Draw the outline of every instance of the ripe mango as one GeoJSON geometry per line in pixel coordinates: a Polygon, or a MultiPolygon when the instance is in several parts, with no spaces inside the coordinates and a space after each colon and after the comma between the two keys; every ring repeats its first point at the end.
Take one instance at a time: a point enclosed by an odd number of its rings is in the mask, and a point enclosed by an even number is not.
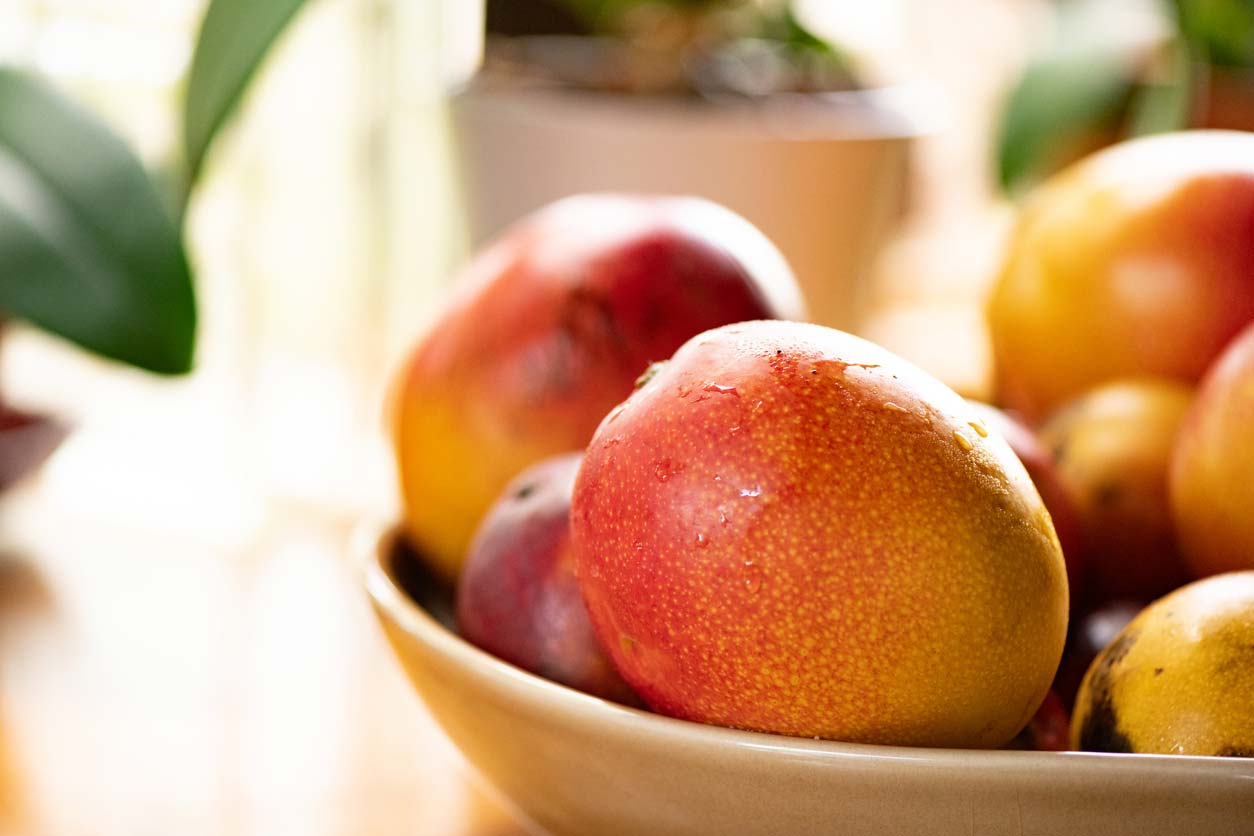
{"type": "Polygon", "coordinates": [[[683,719],[783,734],[901,745],[999,747],[1027,724],[1048,691],[1063,648],[1069,607],[1064,562],[1050,518],[1026,471],[1002,438],[990,432],[967,402],[935,379],[880,347],[839,331],[803,323],[753,322],[719,328],[693,338],[600,424],[577,477],[572,508],[572,541],[580,582],[594,627],[623,677],[654,710],[683,719]]]}
{"type": "Polygon", "coordinates": [[[1180,554],[1168,500],[1168,470],[1177,435],[1192,400],[1191,389],[1168,379],[1118,380],[1096,388],[1060,410],[1041,428],[1040,437],[1053,454],[1057,471],[1072,501],[1080,523],[1088,576],[1085,606],[1123,598],[1145,603],[1186,582],[1190,577],[1180,554]]]}
{"type": "Polygon", "coordinates": [[[1000,434],[1023,464],[1049,512],[1065,558],[1071,603],[1073,607],[1078,603],[1077,599],[1086,587],[1087,571],[1081,524],[1071,492],[1072,488],[1062,480],[1054,454],[1026,424],[1011,414],[990,405],[976,401],[969,401],[990,432],[1000,434]]]}
{"type": "Polygon", "coordinates": [[[1254,317],[1254,135],[1238,132],[1196,131],[1142,138],[1103,150],[1048,180],[1024,205],[991,298],[988,313],[1000,402],[1034,422],[1091,387],[1116,378],[1159,376],[1194,384],[1233,337],[1254,317]]]}
{"type": "Polygon", "coordinates": [[[507,483],[525,467],[548,456],[582,449],[607,411],[631,392],[634,381],[652,361],[666,359],[689,337],[713,326],[750,319],[802,316],[798,286],[781,255],[756,228],[730,211],[699,198],[583,195],[562,200],[522,220],[470,263],[450,304],[397,373],[392,390],[391,426],[409,539],[448,579],[455,578],[475,527],[507,483]]]}
{"type": "Polygon", "coordinates": [[[1181,429],[1172,460],[1170,480],[1172,510],[1186,561],[1197,576],[1254,568],[1254,326],[1250,327],[1228,348],[1203,380],[1194,404],[1181,429]]]}
{"type": "Polygon", "coordinates": [[[1248,571],[1215,576],[1186,586],[1153,603],[1125,627],[1118,637],[1096,658],[1085,677],[1078,696],[1072,725],[1072,747],[1089,751],[1126,752],[1254,757],[1254,572],[1248,571]]]}
{"type": "Polygon", "coordinates": [[[637,702],[600,645],[591,626],[575,575],[570,543],[569,515],[572,487],[582,457],[581,453],[558,455],[530,467],[511,482],[480,525],[470,547],[457,589],[457,621],[462,637],[502,659],[544,677],[594,695],[626,703],[637,702]]]}

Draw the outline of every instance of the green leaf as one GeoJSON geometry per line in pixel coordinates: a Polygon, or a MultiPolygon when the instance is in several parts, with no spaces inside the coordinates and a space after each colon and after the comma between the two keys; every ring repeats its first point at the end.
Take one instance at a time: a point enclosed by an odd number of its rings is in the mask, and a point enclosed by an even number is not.
{"type": "Polygon", "coordinates": [[[809,50],[828,53],[833,51],[833,46],[827,41],[810,30],[798,20],[790,7],[786,6],[775,13],[768,13],[765,17],[766,36],[798,51],[809,50]]]}
{"type": "Polygon", "coordinates": [[[203,19],[190,70],[184,117],[185,153],[189,185],[195,182],[214,137],[235,109],[248,84],[277,38],[304,4],[305,0],[212,0],[203,19]]]}
{"type": "Polygon", "coordinates": [[[35,77],[11,68],[0,68],[0,310],[27,320],[99,354],[160,373],[184,373],[190,368],[196,327],[196,310],[190,272],[180,234],[138,158],[107,126],[35,77]]]}
{"type": "Polygon", "coordinates": [[[1240,68],[1254,67],[1254,3],[1249,0],[1174,0],[1173,4],[1181,32],[1207,60],[1219,65],[1240,68]]]}
{"type": "Polygon", "coordinates": [[[1036,180],[1050,173],[1065,156],[1067,150],[1083,146],[1089,138],[1120,124],[1135,86],[1121,55],[1094,48],[1081,51],[1056,52],[1030,64],[1012,92],[1003,116],[997,148],[998,177],[1003,189],[1012,194],[1019,192],[1036,180]]]}

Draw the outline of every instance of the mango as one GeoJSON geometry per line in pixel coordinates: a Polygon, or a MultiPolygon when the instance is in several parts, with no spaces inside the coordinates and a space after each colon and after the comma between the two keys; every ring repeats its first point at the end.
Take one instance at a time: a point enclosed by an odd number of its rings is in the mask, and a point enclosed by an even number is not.
{"type": "Polygon", "coordinates": [[[1254,317],[1254,135],[1239,132],[1195,131],[1139,139],[1106,149],[1057,174],[1032,194],[1023,207],[990,300],[988,313],[999,401],[1034,422],[1091,387],[1116,378],[1159,376],[1194,384],[1233,337],[1254,317]]]}
{"type": "Polygon", "coordinates": [[[631,704],[637,700],[617,673],[592,630],[576,577],[570,547],[569,515],[572,487],[583,455],[576,453],[549,458],[527,469],[512,482],[486,516],[472,541],[457,589],[457,623],[462,636],[479,647],[523,669],[593,695],[631,704]]]}
{"type": "Polygon", "coordinates": [[[1196,576],[1254,568],[1254,326],[1250,327],[1228,348],[1207,375],[1180,432],[1172,458],[1170,477],[1171,507],[1185,559],[1196,576]]]}
{"type": "Polygon", "coordinates": [[[1182,384],[1167,380],[1120,380],[1096,388],[1059,411],[1040,429],[1040,438],[1053,453],[1059,475],[1075,507],[1080,524],[1088,575],[1085,606],[1117,599],[1130,599],[1145,603],[1186,582],[1190,577],[1180,554],[1168,497],[1168,470],[1178,432],[1191,403],[1192,391],[1182,384]]]}
{"type": "Polygon", "coordinates": [[[1087,751],[1126,752],[1254,757],[1254,572],[1248,571],[1214,576],[1188,585],[1155,602],[1138,615],[1094,661],[1081,686],[1072,723],[1072,746],[1087,751]]]}
{"type": "Polygon", "coordinates": [[[1075,502],[1070,493],[1071,487],[1062,480],[1053,452],[1044,445],[1035,432],[1017,417],[990,405],[976,401],[969,401],[990,432],[1000,434],[1023,464],[1049,512],[1066,561],[1068,585],[1073,608],[1085,587],[1087,574],[1082,530],[1075,502]]]}
{"type": "Polygon", "coordinates": [[[1050,518],[1026,471],[1002,438],[991,433],[964,399],[927,374],[875,344],[819,325],[756,321],[712,330],[690,340],[601,422],[577,476],[572,507],[572,541],[578,574],[593,625],[622,676],[651,708],[669,716],[737,728],[850,741],[923,746],[1000,747],[1026,725],[1046,695],[1063,647],[1069,610],[1064,561],[1050,518]]]}
{"type": "Polygon", "coordinates": [[[448,307],[396,374],[391,395],[390,419],[408,536],[449,580],[455,578],[476,525],[507,483],[525,467],[548,456],[582,449],[607,411],[631,392],[634,381],[652,361],[666,359],[690,336],[717,325],[751,319],[804,315],[795,279],[775,247],[746,220],[710,202],[693,198],[606,195],[578,196],[559,201],[519,222],[469,264],[448,307]]]}

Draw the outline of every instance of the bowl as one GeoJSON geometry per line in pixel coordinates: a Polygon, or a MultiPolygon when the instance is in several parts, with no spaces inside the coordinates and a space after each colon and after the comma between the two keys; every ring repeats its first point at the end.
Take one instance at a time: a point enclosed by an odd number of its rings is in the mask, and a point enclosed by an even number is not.
{"type": "Polygon", "coordinates": [[[1254,759],[1146,755],[948,750],[848,744],[732,730],[668,718],[594,698],[527,673],[480,650],[459,637],[452,626],[452,590],[433,577],[393,531],[375,539],[364,554],[366,586],[391,646],[433,716],[472,765],[531,822],[556,834],[720,834],[860,834],[931,834],[935,835],[1030,834],[1170,836],[1254,833],[1254,759]]]}

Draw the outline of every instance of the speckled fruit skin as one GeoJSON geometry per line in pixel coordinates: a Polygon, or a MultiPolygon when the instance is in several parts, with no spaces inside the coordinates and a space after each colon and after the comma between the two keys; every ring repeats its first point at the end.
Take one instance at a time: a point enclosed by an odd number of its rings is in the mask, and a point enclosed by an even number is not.
{"type": "Polygon", "coordinates": [[[990,405],[975,401],[968,401],[991,432],[1000,434],[1023,464],[1049,512],[1065,558],[1070,598],[1073,608],[1085,588],[1087,572],[1080,521],[1068,487],[1061,479],[1053,454],[1027,425],[1013,415],[990,405]]]}
{"type": "Polygon", "coordinates": [[[1000,402],[1034,423],[1067,400],[1101,382],[1124,376],[1161,376],[1194,383],[1239,330],[1254,319],[1254,135],[1239,132],[1201,131],[1157,136],[1120,144],[1094,155],[1048,181],[1024,206],[990,302],[989,317],[1000,402]]]}
{"type": "Polygon", "coordinates": [[[391,426],[409,538],[448,578],[455,578],[474,528],[508,481],[526,466],[550,455],[582,449],[607,411],[624,398],[650,362],[669,357],[686,339],[710,327],[748,319],[802,316],[797,284],[779,253],[763,235],[736,214],[702,199],[606,195],[578,196],[559,201],[521,221],[473,261],[458,282],[459,292],[397,373],[391,393],[391,426]]]}
{"type": "Polygon", "coordinates": [[[1116,380],[1094,389],[1057,412],[1040,430],[1040,438],[1055,457],[1057,471],[1073,503],[1081,528],[1089,574],[1086,607],[1119,598],[1148,602],[1191,579],[1179,549],[1168,497],[1168,470],[1177,435],[1192,402],[1192,390],[1183,384],[1163,379],[1116,380]]]}
{"type": "Polygon", "coordinates": [[[1072,748],[1095,751],[1254,757],[1254,571],[1215,576],[1186,586],[1145,608],[1093,662],[1080,688],[1072,724],[1072,748]]]}
{"type": "Polygon", "coordinates": [[[1186,561],[1197,576],[1254,568],[1254,326],[1250,327],[1227,349],[1203,381],[1194,404],[1181,429],[1173,455],[1170,481],[1172,509],[1186,561]]]}
{"type": "Polygon", "coordinates": [[[457,589],[457,621],[462,637],[508,662],[545,677],[593,695],[628,703],[638,702],[603,650],[591,626],[574,571],[569,524],[571,492],[583,454],[575,453],[547,459],[520,473],[491,508],[472,541],[457,589]]]}
{"type": "Polygon", "coordinates": [[[873,743],[970,747],[1001,747],[1023,727],[1045,696],[1063,648],[1068,604],[1063,558],[1047,512],[1023,468],[1003,440],[989,433],[966,402],[939,382],[880,347],[838,331],[802,323],[755,322],[719,328],[692,339],[603,421],[589,447],[575,486],[571,523],[577,568],[594,626],[625,679],[654,710],[676,717],[745,729],[873,743]]]}

